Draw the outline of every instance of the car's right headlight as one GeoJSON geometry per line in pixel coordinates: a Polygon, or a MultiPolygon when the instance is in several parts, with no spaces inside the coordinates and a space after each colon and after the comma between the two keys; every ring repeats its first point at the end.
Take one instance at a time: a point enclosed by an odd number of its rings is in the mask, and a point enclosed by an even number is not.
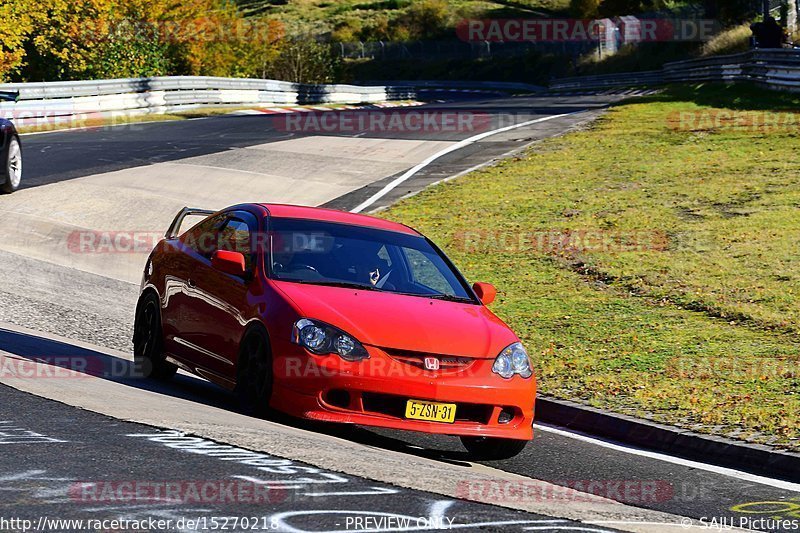
{"type": "Polygon", "coordinates": [[[358,361],[369,358],[369,354],[360,342],[350,335],[335,327],[319,321],[303,318],[294,323],[292,334],[292,342],[301,345],[313,353],[320,355],[335,354],[348,361],[358,361]]]}
{"type": "Polygon", "coordinates": [[[492,371],[504,378],[509,379],[517,374],[524,378],[530,378],[532,375],[532,371],[529,357],[525,349],[521,343],[517,342],[505,348],[498,356],[493,364],[492,371]]]}

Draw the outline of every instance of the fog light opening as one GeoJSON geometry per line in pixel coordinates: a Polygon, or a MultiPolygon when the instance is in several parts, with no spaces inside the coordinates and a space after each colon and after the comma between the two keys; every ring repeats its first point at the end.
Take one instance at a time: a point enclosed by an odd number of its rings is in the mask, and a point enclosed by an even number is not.
{"type": "Polygon", "coordinates": [[[348,408],[350,404],[350,394],[348,391],[335,389],[327,392],[325,396],[325,401],[329,404],[336,407],[344,408],[348,408]]]}
{"type": "Polygon", "coordinates": [[[506,424],[510,422],[514,417],[514,413],[513,409],[507,407],[502,410],[498,416],[498,424],[506,424]]]}

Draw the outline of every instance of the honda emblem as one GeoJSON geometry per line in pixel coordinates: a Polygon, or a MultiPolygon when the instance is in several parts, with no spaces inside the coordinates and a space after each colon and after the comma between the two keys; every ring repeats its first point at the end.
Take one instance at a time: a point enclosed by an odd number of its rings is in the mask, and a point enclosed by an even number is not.
{"type": "Polygon", "coordinates": [[[440,362],[437,358],[433,357],[426,357],[424,360],[424,364],[426,369],[429,370],[439,370],[440,366],[440,362]]]}

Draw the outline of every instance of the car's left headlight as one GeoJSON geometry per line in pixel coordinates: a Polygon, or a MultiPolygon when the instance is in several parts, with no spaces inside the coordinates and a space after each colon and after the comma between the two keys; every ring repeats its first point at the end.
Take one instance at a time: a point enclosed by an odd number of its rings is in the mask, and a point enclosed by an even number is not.
{"type": "Polygon", "coordinates": [[[303,318],[294,323],[292,334],[292,342],[301,345],[313,353],[318,355],[335,354],[348,361],[358,361],[369,358],[369,354],[360,342],[345,332],[333,326],[319,321],[303,318]]]}
{"type": "Polygon", "coordinates": [[[522,344],[518,342],[506,347],[498,356],[493,364],[492,371],[504,378],[509,379],[517,374],[524,378],[529,378],[533,375],[528,354],[522,344]]]}

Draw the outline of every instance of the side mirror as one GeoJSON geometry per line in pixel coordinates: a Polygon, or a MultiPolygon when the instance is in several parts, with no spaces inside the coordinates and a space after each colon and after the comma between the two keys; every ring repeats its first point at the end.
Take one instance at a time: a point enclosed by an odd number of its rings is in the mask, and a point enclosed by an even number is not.
{"type": "Polygon", "coordinates": [[[480,300],[484,305],[488,305],[492,303],[495,299],[497,292],[495,287],[491,284],[487,283],[478,282],[473,284],[472,288],[480,300]]]}
{"type": "Polygon", "coordinates": [[[243,254],[238,252],[218,250],[213,255],[211,261],[211,266],[215,269],[228,274],[240,277],[245,277],[246,273],[245,258],[243,254]]]}

